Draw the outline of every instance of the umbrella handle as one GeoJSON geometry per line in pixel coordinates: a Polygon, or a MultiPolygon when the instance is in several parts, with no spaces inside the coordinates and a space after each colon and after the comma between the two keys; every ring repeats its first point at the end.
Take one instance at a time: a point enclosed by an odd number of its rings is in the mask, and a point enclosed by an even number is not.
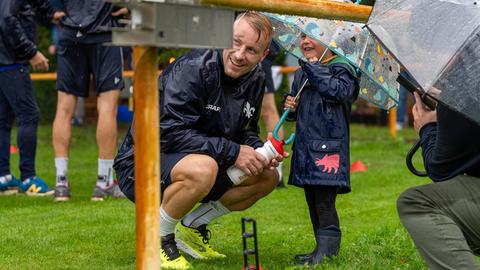
{"type": "MultiPolygon", "coordinates": [[[[282,115],[275,127],[273,131],[273,135],[274,137],[277,141],[281,141],[281,140],[278,136],[278,132],[280,128],[283,124],[288,115],[291,111],[291,108],[287,108],[282,115]]],[[[303,84],[294,98],[294,101],[298,101],[297,100],[300,96],[304,88],[308,81],[308,77],[303,84]]],[[[288,139],[284,141],[283,141],[285,145],[292,143],[295,137],[295,133],[292,133],[288,139]]]]}
{"type": "MultiPolygon", "coordinates": [[[[278,135],[280,128],[283,124],[288,115],[291,111],[291,108],[287,108],[284,112],[279,120],[275,126],[275,127],[273,131],[273,136],[276,140],[281,141],[281,140],[278,135]]],[[[288,139],[284,141],[284,144],[287,145],[293,142],[293,141],[295,137],[295,133],[292,133],[288,139]]]]}
{"type": "Polygon", "coordinates": [[[396,81],[401,85],[408,91],[413,95],[416,91],[421,97],[422,102],[431,110],[435,110],[437,105],[435,100],[413,83],[412,80],[408,79],[404,74],[400,73],[399,73],[397,78],[396,81]]]}
{"type": "Polygon", "coordinates": [[[415,154],[420,147],[421,146],[420,141],[419,139],[412,147],[409,151],[406,156],[406,165],[409,170],[415,175],[421,177],[426,177],[427,175],[428,174],[424,171],[419,171],[415,168],[413,164],[412,159],[415,154]]]}
{"type": "MultiPolygon", "coordinates": [[[[399,73],[397,78],[397,82],[403,86],[407,90],[413,94],[416,92],[420,94],[423,103],[428,106],[431,110],[435,110],[436,105],[434,101],[427,96],[422,90],[403,74],[399,73]]],[[[406,156],[406,165],[409,170],[415,175],[421,177],[426,177],[427,173],[424,171],[419,171],[415,168],[413,164],[412,159],[415,154],[420,147],[420,140],[418,140],[412,147],[409,151],[406,156]]]]}

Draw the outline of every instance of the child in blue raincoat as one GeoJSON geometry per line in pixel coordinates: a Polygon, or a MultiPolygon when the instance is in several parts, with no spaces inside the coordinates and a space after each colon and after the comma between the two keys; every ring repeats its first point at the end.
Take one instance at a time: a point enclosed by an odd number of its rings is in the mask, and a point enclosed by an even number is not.
{"type": "Polygon", "coordinates": [[[341,238],[341,233],[335,203],[337,194],[350,192],[350,186],[349,171],[350,167],[349,152],[349,119],[352,104],[358,96],[358,76],[356,70],[342,58],[336,55],[321,44],[302,33],[300,44],[302,52],[308,62],[302,62],[295,75],[291,94],[286,97],[284,108],[291,108],[290,120],[296,120],[296,136],[292,149],[291,173],[289,179],[289,184],[304,188],[305,195],[316,240],[316,246],[313,252],[306,254],[299,254],[295,256],[295,261],[300,264],[314,265],[322,262],[326,257],[330,258],[338,254],[341,238]],[[304,89],[296,102],[294,98],[304,84],[304,89]]]}

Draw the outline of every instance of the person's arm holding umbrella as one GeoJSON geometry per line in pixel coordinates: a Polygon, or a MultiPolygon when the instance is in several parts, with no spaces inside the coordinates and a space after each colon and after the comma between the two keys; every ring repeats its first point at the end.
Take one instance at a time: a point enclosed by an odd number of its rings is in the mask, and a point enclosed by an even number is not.
{"type": "MultiPolygon", "coordinates": [[[[480,218],[478,214],[480,210],[480,203],[479,199],[480,189],[480,127],[459,113],[440,103],[435,111],[427,110],[421,102],[417,102],[413,109],[414,127],[420,136],[424,164],[428,175],[434,183],[411,188],[402,193],[397,202],[397,207],[400,219],[412,238],[418,250],[430,269],[479,269],[480,265],[475,259],[475,254],[478,255],[480,250],[480,218]]],[[[416,100],[420,101],[420,95],[415,93],[416,100]]]]}
{"type": "MultiPolygon", "coordinates": [[[[422,103],[417,103],[412,110],[414,121],[414,128],[419,133],[421,143],[423,160],[428,176],[435,182],[445,181],[459,174],[468,173],[473,169],[467,169],[480,160],[480,157],[474,159],[476,149],[467,143],[473,134],[480,135],[478,131],[478,126],[471,121],[463,117],[458,113],[441,104],[433,111],[428,110],[422,103]]],[[[420,96],[415,92],[416,100],[420,100],[420,96]]]]}

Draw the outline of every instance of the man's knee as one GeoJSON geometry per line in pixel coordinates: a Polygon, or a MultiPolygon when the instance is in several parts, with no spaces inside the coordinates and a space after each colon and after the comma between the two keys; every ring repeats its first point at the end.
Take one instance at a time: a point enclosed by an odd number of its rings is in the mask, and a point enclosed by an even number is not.
{"type": "Polygon", "coordinates": [[[38,126],[38,125],[40,118],[40,112],[38,108],[35,108],[28,111],[24,111],[20,114],[18,116],[18,122],[19,126],[38,126]]]}
{"type": "Polygon", "coordinates": [[[259,199],[266,196],[274,190],[278,182],[279,176],[277,171],[275,170],[266,170],[261,174],[255,178],[253,182],[256,187],[258,199],[259,199]]]}
{"type": "Polygon", "coordinates": [[[197,194],[203,198],[210,192],[215,182],[218,171],[218,165],[214,159],[206,155],[189,155],[180,161],[173,169],[171,173],[172,183],[182,183],[188,191],[197,194]]]}
{"type": "Polygon", "coordinates": [[[268,195],[270,193],[274,190],[278,183],[279,179],[279,175],[276,169],[274,170],[268,170],[265,178],[266,188],[264,196],[268,195]]]}
{"type": "Polygon", "coordinates": [[[6,115],[0,115],[0,129],[4,130],[8,130],[9,131],[12,129],[14,120],[14,116],[10,117],[6,115]]]}
{"type": "Polygon", "coordinates": [[[57,102],[57,106],[56,117],[64,118],[69,119],[73,118],[74,112],[75,114],[76,104],[76,97],[62,93],[63,98],[60,98],[60,94],[57,102]]]}
{"type": "Polygon", "coordinates": [[[99,115],[103,116],[107,116],[116,117],[118,107],[116,103],[114,104],[98,104],[97,107],[97,111],[99,115]]]}
{"type": "Polygon", "coordinates": [[[397,209],[400,219],[402,219],[406,216],[413,213],[418,213],[419,207],[426,204],[424,204],[425,198],[423,194],[418,188],[419,187],[413,187],[408,189],[401,194],[397,200],[397,209]]]}
{"type": "Polygon", "coordinates": [[[116,89],[115,90],[111,90],[106,92],[100,93],[97,99],[97,110],[100,115],[116,115],[119,96],[120,96],[120,91],[116,89]]]}

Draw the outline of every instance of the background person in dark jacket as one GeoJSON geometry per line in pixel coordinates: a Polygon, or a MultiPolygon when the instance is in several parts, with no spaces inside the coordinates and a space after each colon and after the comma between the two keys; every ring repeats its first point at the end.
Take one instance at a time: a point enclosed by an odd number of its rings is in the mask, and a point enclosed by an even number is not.
{"type": "MultiPolygon", "coordinates": [[[[229,213],[246,209],[273,190],[278,182],[278,174],[274,167],[284,158],[279,156],[269,161],[253,149],[263,146],[258,134],[258,122],[265,85],[265,75],[259,64],[268,53],[268,46],[271,41],[272,26],[266,17],[256,12],[248,12],[239,16],[234,24],[233,48],[220,51],[208,50],[192,50],[166,68],[159,80],[161,103],[161,167],[162,195],[160,230],[162,248],[161,253],[162,267],[166,268],[185,269],[189,267],[188,262],[179,254],[175,239],[180,243],[179,247],[194,257],[204,259],[221,258],[225,256],[213,250],[208,243],[210,235],[206,227],[211,220],[229,213]],[[234,164],[251,177],[238,186],[233,186],[225,171],[234,164]],[[187,214],[199,201],[204,203],[188,215],[187,214]],[[176,232],[175,227],[182,218],[176,232]]],[[[134,201],[134,182],[133,161],[134,147],[132,129],[121,146],[116,159],[115,166],[122,190],[130,199],[134,201]]]]}
{"type": "Polygon", "coordinates": [[[63,5],[66,15],[61,22],[59,34],[59,42],[57,50],[57,69],[58,77],[56,85],[58,90],[57,107],[55,118],[52,129],[52,138],[55,155],[56,181],[55,194],[55,201],[67,201],[70,197],[70,187],[67,174],[72,121],[77,103],[77,97],[87,97],[89,93],[89,82],[92,74],[97,95],[97,103],[98,117],[96,138],[99,149],[98,160],[98,176],[91,200],[102,201],[106,196],[123,197],[117,184],[113,179],[113,172],[112,168],[117,140],[116,114],[120,90],[124,85],[122,73],[123,69],[123,60],[121,47],[106,46],[102,43],[111,41],[111,27],[118,26],[116,18],[128,12],[126,8],[116,8],[110,3],[106,3],[102,0],[87,0],[83,1],[71,0],[63,0],[63,5]]]}
{"type": "MultiPolygon", "coordinates": [[[[401,194],[397,202],[398,213],[402,222],[410,234],[418,250],[430,269],[480,269],[474,255],[480,256],[480,126],[439,103],[436,111],[427,111],[422,103],[418,102],[413,106],[414,127],[420,136],[424,164],[428,175],[435,183],[412,188],[401,194]]],[[[416,93],[415,100],[420,101],[420,97],[416,93]]]]}
{"type": "Polygon", "coordinates": [[[1,0],[0,5],[0,193],[15,193],[18,188],[29,195],[42,195],[51,194],[45,182],[40,178],[36,176],[35,163],[37,136],[37,130],[39,119],[39,111],[33,90],[29,73],[28,63],[32,64],[33,70],[48,70],[48,61],[38,49],[35,44],[36,32],[36,26],[34,20],[35,13],[44,16],[49,20],[57,23],[64,13],[54,11],[49,1],[45,0],[1,0]],[[10,156],[10,133],[12,128],[14,117],[17,117],[18,124],[17,141],[20,152],[20,161],[21,183],[11,175],[9,162],[10,156]]]}
{"type": "Polygon", "coordinates": [[[302,33],[300,45],[303,55],[311,62],[302,64],[295,74],[291,96],[286,97],[285,108],[292,107],[293,117],[296,121],[296,135],[294,143],[289,183],[304,188],[307,203],[316,241],[316,246],[313,252],[306,254],[295,255],[295,263],[312,265],[321,263],[325,256],[331,257],[337,254],[340,247],[341,233],[335,204],[337,193],[350,193],[349,122],[351,107],[358,95],[358,83],[356,71],[344,60],[334,54],[323,45],[306,35],[302,33]],[[308,80],[298,100],[294,100],[301,87],[308,80]]]}

